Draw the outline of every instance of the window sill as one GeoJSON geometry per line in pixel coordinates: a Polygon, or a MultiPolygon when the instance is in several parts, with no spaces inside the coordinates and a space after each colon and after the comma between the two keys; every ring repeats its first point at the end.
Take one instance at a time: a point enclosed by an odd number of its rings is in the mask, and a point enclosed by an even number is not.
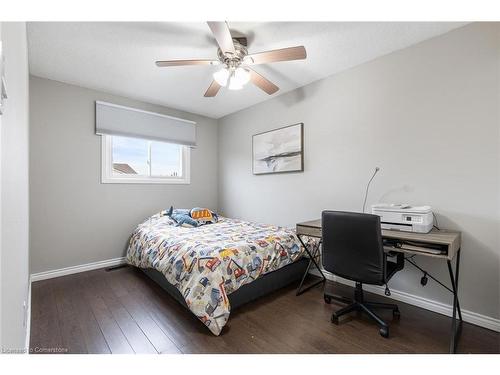
{"type": "Polygon", "coordinates": [[[168,184],[176,185],[183,184],[190,184],[190,180],[186,178],[187,179],[178,179],[146,178],[143,179],[139,178],[102,178],[101,181],[102,184],[168,184]]]}

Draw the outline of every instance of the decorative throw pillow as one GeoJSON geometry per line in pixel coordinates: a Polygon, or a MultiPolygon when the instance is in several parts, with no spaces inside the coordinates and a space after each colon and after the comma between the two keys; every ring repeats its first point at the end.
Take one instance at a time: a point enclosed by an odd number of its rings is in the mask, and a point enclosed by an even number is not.
{"type": "Polygon", "coordinates": [[[198,207],[191,209],[190,214],[191,217],[198,222],[199,225],[202,225],[212,223],[216,223],[217,221],[217,215],[210,210],[206,208],[201,208],[198,207]]]}

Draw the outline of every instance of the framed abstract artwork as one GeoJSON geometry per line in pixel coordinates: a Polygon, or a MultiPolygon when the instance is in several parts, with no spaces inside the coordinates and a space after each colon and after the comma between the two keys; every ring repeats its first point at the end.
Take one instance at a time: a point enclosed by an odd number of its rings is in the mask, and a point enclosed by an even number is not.
{"type": "Polygon", "coordinates": [[[253,161],[253,174],[259,175],[264,174],[295,172],[304,171],[303,139],[303,123],[296,124],[253,135],[252,143],[253,161]]]}

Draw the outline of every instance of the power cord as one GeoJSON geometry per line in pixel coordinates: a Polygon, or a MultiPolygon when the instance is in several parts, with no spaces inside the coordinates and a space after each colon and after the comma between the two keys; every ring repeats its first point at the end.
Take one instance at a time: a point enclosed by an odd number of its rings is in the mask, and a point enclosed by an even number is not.
{"type": "Polygon", "coordinates": [[[370,185],[373,179],[380,169],[379,167],[376,167],[373,174],[370,179],[366,187],[366,188],[363,205],[362,212],[365,213],[365,209],[368,193],[370,185]]]}
{"type": "Polygon", "coordinates": [[[439,229],[437,218],[434,212],[433,213],[432,212],[435,224],[432,226],[435,228],[439,231],[440,231],[440,227],[439,229]]]}
{"type": "Polygon", "coordinates": [[[420,280],[420,282],[422,286],[426,286],[427,283],[429,278],[430,278],[452,293],[454,293],[453,290],[434,277],[425,270],[418,265],[413,259],[416,255],[417,254],[406,257],[405,256],[405,260],[423,273],[423,275],[420,280]]]}

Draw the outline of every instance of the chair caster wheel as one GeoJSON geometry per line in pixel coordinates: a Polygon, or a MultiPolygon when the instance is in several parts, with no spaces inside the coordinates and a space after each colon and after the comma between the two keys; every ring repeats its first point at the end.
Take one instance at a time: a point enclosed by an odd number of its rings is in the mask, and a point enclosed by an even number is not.
{"type": "Polygon", "coordinates": [[[330,297],[326,295],[324,295],[324,299],[325,303],[330,304],[331,304],[331,297],[330,297]]]}
{"type": "Polygon", "coordinates": [[[334,313],[331,317],[331,322],[337,325],[339,324],[339,320],[337,316],[334,313]]]}
{"type": "Polygon", "coordinates": [[[389,337],[389,331],[388,327],[384,327],[380,328],[379,332],[382,337],[387,338],[389,337]]]}
{"type": "Polygon", "coordinates": [[[398,310],[393,310],[393,317],[396,319],[400,319],[400,311],[398,310]]]}

